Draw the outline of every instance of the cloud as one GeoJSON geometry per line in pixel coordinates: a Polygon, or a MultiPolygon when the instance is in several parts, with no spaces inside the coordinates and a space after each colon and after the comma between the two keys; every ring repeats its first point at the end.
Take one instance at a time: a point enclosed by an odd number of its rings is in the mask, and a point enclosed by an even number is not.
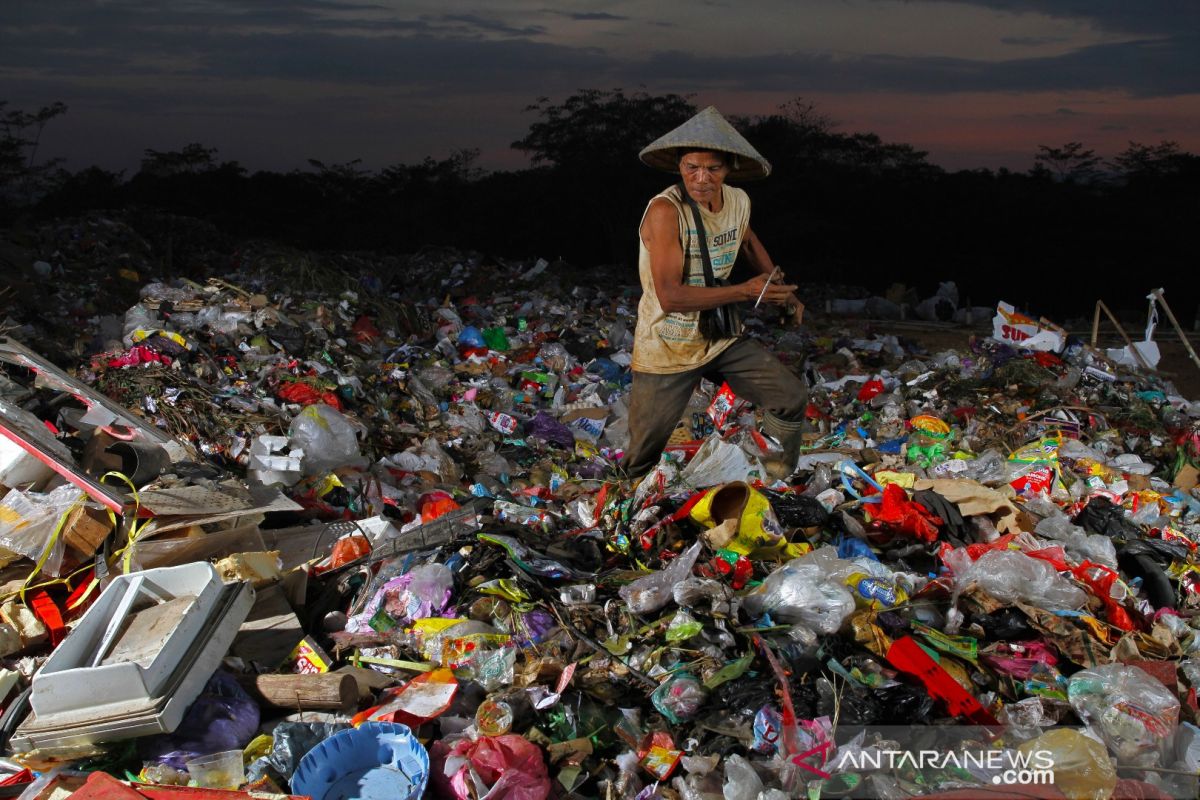
{"type": "Polygon", "coordinates": [[[568,12],[560,10],[547,8],[542,8],[541,12],[565,17],[574,21],[627,21],[631,18],[625,16],[612,14],[607,12],[568,12]]]}
{"type": "Polygon", "coordinates": [[[1083,112],[1076,111],[1072,109],[1064,107],[1057,108],[1054,113],[1060,116],[1084,116],[1087,115],[1083,112]]]}
{"type": "Polygon", "coordinates": [[[897,91],[927,93],[971,92],[1076,91],[1101,90],[1125,92],[1138,98],[1200,93],[1200,34],[1191,33],[1164,40],[1145,40],[1100,44],[1053,56],[992,61],[934,56],[901,56],[886,54],[835,58],[824,54],[790,53],[716,57],[663,51],[625,69],[638,76],[655,75],[668,84],[698,88],[705,86],[773,91],[787,90],[797,94],[815,91],[897,91]]]}
{"type": "Polygon", "coordinates": [[[1053,0],[1049,2],[1042,0],[940,0],[946,2],[978,6],[1018,14],[1033,14],[1062,19],[1084,20],[1105,31],[1116,33],[1173,35],[1180,31],[1200,31],[1200,4],[1192,0],[1053,0]]]}
{"type": "Polygon", "coordinates": [[[464,26],[467,31],[476,31],[490,33],[496,33],[506,36],[537,36],[545,33],[545,27],[534,25],[519,27],[511,26],[499,20],[471,14],[446,14],[431,18],[435,21],[453,23],[464,26]]]}
{"type": "Polygon", "coordinates": [[[1019,47],[1037,47],[1055,44],[1060,44],[1069,41],[1066,37],[1058,36],[1010,36],[1000,38],[1001,43],[1008,45],[1019,47]]]}

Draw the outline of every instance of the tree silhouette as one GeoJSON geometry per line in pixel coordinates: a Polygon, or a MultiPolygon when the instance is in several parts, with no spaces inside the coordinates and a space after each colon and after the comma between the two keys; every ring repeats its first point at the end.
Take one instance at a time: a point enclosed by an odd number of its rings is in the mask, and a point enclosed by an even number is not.
{"type": "Polygon", "coordinates": [[[687,97],[675,94],[652,95],[639,91],[627,96],[621,88],[610,90],[583,90],[559,104],[552,104],[545,96],[527,107],[526,111],[536,111],[543,119],[532,124],[526,137],[512,144],[512,148],[528,153],[534,165],[549,165],[569,170],[608,167],[625,168],[636,161],[637,153],[650,142],[684,122],[696,113],[696,108],[687,97]]]}
{"type": "Polygon", "coordinates": [[[1112,167],[1124,174],[1127,179],[1140,178],[1155,178],[1177,173],[1190,166],[1194,167],[1197,161],[1197,156],[1183,152],[1177,142],[1164,140],[1157,145],[1146,145],[1130,141],[1129,146],[1112,160],[1112,167]]]}
{"type": "Polygon", "coordinates": [[[49,188],[52,176],[62,162],[61,158],[51,159],[38,163],[37,158],[41,136],[46,125],[51,120],[66,113],[67,107],[63,102],[55,102],[32,113],[17,109],[7,110],[7,101],[0,101],[0,200],[21,201],[27,205],[49,188]]]}
{"type": "Polygon", "coordinates": [[[1085,149],[1082,143],[1073,141],[1056,148],[1043,145],[1038,146],[1039,151],[1035,158],[1035,176],[1039,171],[1050,174],[1063,181],[1078,183],[1090,183],[1099,177],[1099,168],[1103,160],[1092,149],[1085,149]]]}
{"type": "Polygon", "coordinates": [[[215,157],[218,152],[217,148],[208,148],[198,143],[191,143],[177,151],[160,151],[146,148],[141,164],[141,172],[156,177],[165,177],[182,174],[192,174],[216,170],[218,166],[215,157]]]}
{"type": "Polygon", "coordinates": [[[611,90],[583,90],[557,105],[543,97],[525,110],[537,112],[542,118],[530,126],[528,135],[511,146],[529,154],[534,165],[550,167],[560,185],[574,188],[571,204],[556,214],[596,253],[603,254],[608,261],[630,263],[637,252],[631,244],[638,220],[649,196],[672,180],[641,165],[637,154],[649,143],[686,121],[697,112],[688,98],[677,94],[653,95],[640,91],[628,95],[620,88],[611,90]]]}

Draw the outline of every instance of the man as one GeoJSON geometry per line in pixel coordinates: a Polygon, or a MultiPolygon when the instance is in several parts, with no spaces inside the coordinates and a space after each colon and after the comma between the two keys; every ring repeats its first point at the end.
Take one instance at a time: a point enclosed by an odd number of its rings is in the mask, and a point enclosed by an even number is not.
{"type": "Polygon", "coordinates": [[[639,305],[632,364],[633,374],[629,421],[630,439],[625,458],[625,470],[633,478],[653,469],[701,378],[728,382],[734,393],[764,410],[763,430],[783,443],[784,455],[775,475],[787,478],[797,463],[807,401],[806,384],[755,341],[737,336],[709,340],[700,329],[701,312],[727,304],[762,301],[787,307],[795,325],[802,322],[804,307],[794,293],[797,286],[786,284],[749,224],[750,204],[746,193],[725,183],[727,179],[750,179],[768,176],[771,165],[711,106],[645,148],[639,156],[647,165],[679,175],[682,181],[652,198],[642,218],[639,241],[639,271],[643,294],[639,305]],[[700,246],[708,246],[712,275],[721,282],[728,278],[736,259],[741,255],[758,274],[741,284],[708,287],[700,246]],[[702,243],[692,214],[701,216],[707,241],[702,243]]]}

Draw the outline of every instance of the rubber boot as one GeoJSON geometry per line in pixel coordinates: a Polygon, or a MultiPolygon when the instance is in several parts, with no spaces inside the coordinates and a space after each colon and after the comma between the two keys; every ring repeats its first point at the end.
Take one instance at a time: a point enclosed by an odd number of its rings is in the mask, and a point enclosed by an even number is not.
{"type": "Polygon", "coordinates": [[[771,459],[764,464],[770,478],[778,480],[788,480],[795,472],[803,440],[803,433],[809,429],[808,420],[786,421],[767,411],[764,415],[762,428],[765,433],[780,441],[783,451],[779,459],[771,459]]]}

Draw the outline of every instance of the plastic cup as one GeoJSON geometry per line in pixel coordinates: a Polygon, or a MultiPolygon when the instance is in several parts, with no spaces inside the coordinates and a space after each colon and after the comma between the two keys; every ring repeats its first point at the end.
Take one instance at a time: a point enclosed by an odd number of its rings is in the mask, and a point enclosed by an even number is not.
{"type": "Polygon", "coordinates": [[[198,757],[186,762],[188,774],[196,787],[218,789],[238,789],[245,781],[242,750],[229,750],[198,757]]]}

